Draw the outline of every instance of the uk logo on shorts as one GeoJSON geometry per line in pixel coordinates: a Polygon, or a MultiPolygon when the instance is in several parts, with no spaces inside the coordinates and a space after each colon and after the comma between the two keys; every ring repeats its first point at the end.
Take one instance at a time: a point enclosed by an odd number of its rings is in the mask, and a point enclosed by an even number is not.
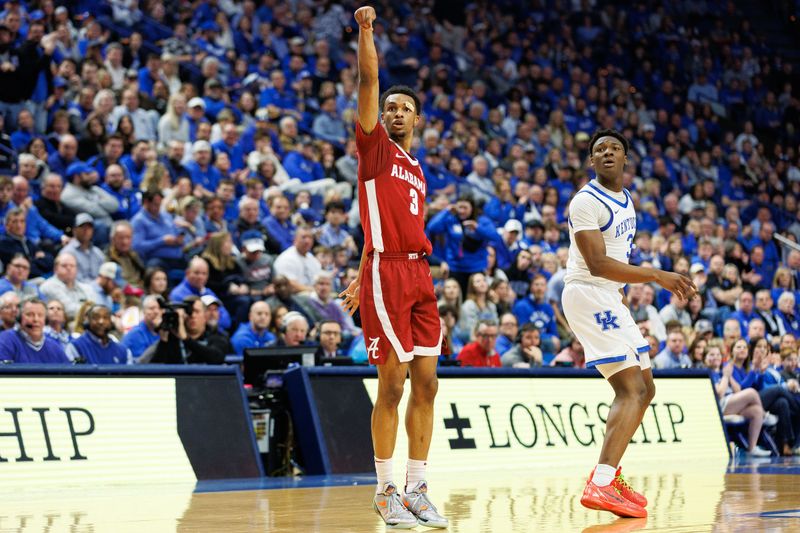
{"type": "Polygon", "coordinates": [[[594,316],[596,323],[602,327],[602,331],[606,331],[610,329],[619,329],[620,327],[618,323],[618,316],[612,314],[610,310],[605,310],[607,311],[595,313],[594,316]]]}
{"type": "Polygon", "coordinates": [[[377,359],[379,357],[377,353],[378,351],[378,345],[380,337],[373,338],[369,337],[370,343],[367,349],[368,354],[370,358],[377,359]]]}

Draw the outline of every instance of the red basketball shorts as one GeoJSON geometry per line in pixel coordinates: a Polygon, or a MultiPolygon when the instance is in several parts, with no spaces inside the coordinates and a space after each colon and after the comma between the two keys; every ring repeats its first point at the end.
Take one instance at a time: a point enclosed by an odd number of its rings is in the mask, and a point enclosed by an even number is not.
{"type": "Polygon", "coordinates": [[[390,254],[376,252],[366,259],[360,291],[360,311],[368,357],[371,364],[384,364],[393,349],[401,362],[409,362],[416,356],[439,356],[441,352],[442,330],[429,266],[423,254],[396,253],[390,254]]]}

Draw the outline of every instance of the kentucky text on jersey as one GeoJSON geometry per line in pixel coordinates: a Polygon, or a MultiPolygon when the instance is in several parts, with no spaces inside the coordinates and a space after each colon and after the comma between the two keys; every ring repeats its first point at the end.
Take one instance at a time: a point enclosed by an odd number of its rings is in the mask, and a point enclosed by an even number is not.
{"type": "Polygon", "coordinates": [[[629,231],[636,229],[636,217],[631,217],[626,219],[625,219],[616,225],[615,238],[619,237],[623,234],[629,231]]]}
{"type": "Polygon", "coordinates": [[[398,178],[408,183],[420,191],[423,196],[426,194],[426,184],[415,175],[397,164],[392,164],[391,176],[398,178]]]}

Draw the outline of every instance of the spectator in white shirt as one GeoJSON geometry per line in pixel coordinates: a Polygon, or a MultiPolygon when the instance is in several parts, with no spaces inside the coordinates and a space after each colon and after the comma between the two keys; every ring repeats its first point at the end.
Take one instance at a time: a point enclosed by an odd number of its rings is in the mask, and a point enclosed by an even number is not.
{"type": "Polygon", "coordinates": [[[307,292],[312,290],[315,277],[321,272],[322,268],[320,262],[311,252],[314,242],[313,232],[310,228],[302,227],[297,229],[294,238],[294,244],[278,256],[274,264],[275,275],[282,275],[288,278],[293,292],[307,292]]]}

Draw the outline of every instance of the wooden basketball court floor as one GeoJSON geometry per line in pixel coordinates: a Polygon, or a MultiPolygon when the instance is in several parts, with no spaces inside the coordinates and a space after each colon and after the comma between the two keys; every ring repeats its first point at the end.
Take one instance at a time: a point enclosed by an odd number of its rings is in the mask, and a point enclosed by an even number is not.
{"type": "MultiPolygon", "coordinates": [[[[560,468],[549,471],[480,472],[459,474],[430,474],[431,497],[451,522],[450,532],[551,532],[572,531],[595,532],[659,531],[685,532],[800,531],[800,458],[715,465],[659,464],[627,473],[634,487],[643,491],[650,500],[648,519],[619,519],[607,513],[585,510],[578,501],[587,472],[560,468]]],[[[210,482],[187,485],[133,485],[115,486],[7,487],[0,482],[0,532],[207,532],[220,533],[259,532],[382,532],[386,529],[371,507],[374,480],[368,476],[337,476],[210,482]]]]}

